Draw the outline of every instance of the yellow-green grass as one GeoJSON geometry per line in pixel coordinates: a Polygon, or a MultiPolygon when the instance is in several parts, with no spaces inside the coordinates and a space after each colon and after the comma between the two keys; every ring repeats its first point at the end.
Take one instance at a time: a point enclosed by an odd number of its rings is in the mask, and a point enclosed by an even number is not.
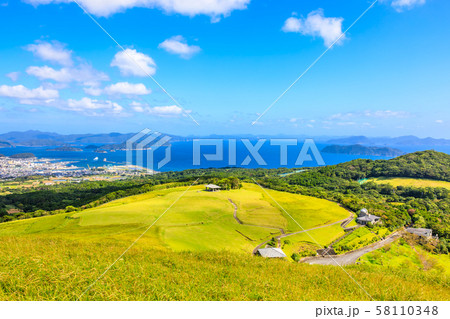
{"type": "Polygon", "coordinates": [[[337,239],[344,235],[345,233],[340,224],[339,224],[313,230],[307,232],[294,235],[286,237],[282,239],[283,242],[287,240],[291,244],[284,244],[283,250],[287,256],[291,256],[294,253],[298,253],[305,249],[311,250],[315,250],[320,249],[337,239]]]}
{"type": "Polygon", "coordinates": [[[434,274],[446,277],[450,276],[450,256],[447,254],[441,254],[439,255],[428,252],[419,246],[411,246],[405,242],[401,243],[398,239],[396,242],[361,257],[360,262],[364,264],[368,264],[380,266],[386,266],[396,268],[408,269],[421,272],[434,273],[434,274]]]}
{"type": "MultiPolygon", "coordinates": [[[[281,260],[269,260],[251,256],[250,252],[260,243],[280,233],[277,229],[239,225],[233,217],[234,208],[227,198],[231,198],[238,206],[241,219],[260,225],[290,227],[289,217],[257,186],[246,184],[242,190],[214,193],[204,192],[202,186],[196,186],[187,191],[186,187],[161,190],[118,200],[90,210],[0,224],[0,238],[2,245],[0,252],[0,300],[74,300],[128,248],[130,244],[162,214],[171,204],[175,203],[157,223],[84,296],[82,300],[367,300],[368,296],[339,268],[291,263],[281,260]]],[[[440,276],[400,270],[393,271],[371,265],[347,267],[347,271],[377,300],[447,300],[450,296],[447,279],[440,276]]],[[[349,213],[335,204],[302,196],[269,191],[274,198],[289,207],[288,211],[308,228],[338,221],[347,217],[349,213]],[[323,216],[318,207],[325,210],[323,216]]],[[[322,246],[343,234],[342,228],[337,224],[309,232],[322,246]]],[[[303,244],[309,244],[313,241],[304,233],[285,238],[293,243],[284,247],[288,255],[303,244]]]]}
{"type": "Polygon", "coordinates": [[[355,229],[352,233],[333,245],[334,248],[337,253],[343,253],[352,250],[358,249],[368,245],[387,235],[389,231],[385,228],[372,230],[365,227],[355,229]]]}
{"type": "MultiPolygon", "coordinates": [[[[401,269],[392,269],[366,265],[346,267],[347,274],[338,267],[290,263],[283,260],[270,260],[239,253],[223,252],[173,252],[162,249],[155,249],[150,238],[145,237],[131,249],[88,291],[82,296],[80,300],[370,300],[348,275],[352,277],[376,300],[449,300],[450,294],[448,278],[442,275],[401,269]]],[[[66,237],[51,237],[41,234],[16,237],[3,237],[0,253],[0,300],[76,300],[123,251],[129,245],[113,240],[104,240],[95,242],[72,240],[66,237]]]]}
{"type": "Polygon", "coordinates": [[[450,182],[434,180],[426,179],[403,178],[391,178],[381,177],[367,180],[380,184],[389,184],[395,187],[400,186],[426,187],[441,188],[445,188],[450,189],[450,182]]]}
{"type": "Polygon", "coordinates": [[[237,191],[238,197],[229,196],[233,199],[237,201],[239,209],[238,215],[243,221],[251,223],[265,221],[271,225],[282,228],[286,228],[287,232],[293,232],[303,230],[297,225],[296,221],[305,229],[313,228],[317,226],[329,224],[349,217],[350,213],[335,203],[317,198],[266,189],[263,191],[259,186],[251,184],[245,184],[244,189],[248,192],[237,191]],[[261,201],[264,201],[273,207],[268,207],[267,204],[260,206],[261,201]]]}
{"type": "MultiPolygon", "coordinates": [[[[156,247],[164,247],[176,251],[218,250],[241,251],[250,254],[257,245],[266,240],[281,233],[278,228],[285,228],[293,222],[257,185],[245,184],[243,189],[239,190],[216,192],[204,192],[202,186],[195,186],[187,191],[187,187],[163,189],[114,201],[101,206],[81,212],[64,214],[4,224],[0,225],[0,235],[20,235],[38,233],[46,233],[55,236],[62,235],[83,240],[106,238],[123,239],[129,240],[141,233],[161,215],[169,207],[174,204],[146,236],[151,237],[156,247]],[[238,207],[238,217],[246,223],[261,226],[239,225],[233,216],[234,208],[228,199],[232,199],[238,207]]],[[[309,197],[268,190],[272,197],[287,207],[289,213],[300,222],[305,229],[337,221],[348,216],[348,212],[334,203],[309,197]]]]}

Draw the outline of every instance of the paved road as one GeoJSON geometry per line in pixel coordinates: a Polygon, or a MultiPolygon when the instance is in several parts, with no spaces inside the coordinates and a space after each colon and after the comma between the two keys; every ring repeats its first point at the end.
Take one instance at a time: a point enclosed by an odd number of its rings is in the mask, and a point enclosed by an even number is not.
{"type": "Polygon", "coordinates": [[[368,246],[355,251],[353,251],[343,255],[330,256],[322,257],[316,257],[310,258],[300,262],[311,264],[332,265],[341,265],[341,266],[353,264],[362,256],[368,253],[378,249],[393,242],[401,236],[401,232],[395,232],[385,239],[383,241],[377,242],[368,246]]]}

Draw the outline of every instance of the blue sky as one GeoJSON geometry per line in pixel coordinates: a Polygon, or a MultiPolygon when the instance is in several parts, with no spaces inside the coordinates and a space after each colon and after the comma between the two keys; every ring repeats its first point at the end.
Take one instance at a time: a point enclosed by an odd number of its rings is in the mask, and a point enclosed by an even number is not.
{"type": "Polygon", "coordinates": [[[348,135],[387,136],[413,135],[449,138],[450,68],[449,56],[450,2],[442,0],[379,0],[324,57],[253,126],[253,121],[347,28],[372,4],[366,0],[115,0],[76,0],[124,47],[125,53],[75,4],[67,0],[0,0],[0,117],[1,132],[34,129],[64,133],[129,132],[148,128],[174,134],[187,135],[229,134],[348,135]],[[148,75],[153,76],[179,103],[174,102],[148,75]]]}

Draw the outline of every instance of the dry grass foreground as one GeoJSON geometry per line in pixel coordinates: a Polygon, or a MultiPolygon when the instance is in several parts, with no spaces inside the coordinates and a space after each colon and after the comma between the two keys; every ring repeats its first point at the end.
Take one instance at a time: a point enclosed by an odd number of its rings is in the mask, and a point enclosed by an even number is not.
{"type": "MultiPolygon", "coordinates": [[[[369,300],[368,296],[338,267],[309,265],[257,258],[243,254],[227,252],[173,252],[148,248],[152,244],[144,241],[133,248],[100,280],[83,296],[82,300],[369,300]]],[[[112,241],[93,243],[35,236],[27,236],[16,238],[3,238],[3,248],[0,253],[0,300],[75,300],[126,247],[122,244],[112,241]]],[[[441,276],[431,276],[424,272],[416,272],[369,266],[352,266],[345,269],[365,288],[375,300],[448,300],[450,296],[449,281],[441,276]]]]}

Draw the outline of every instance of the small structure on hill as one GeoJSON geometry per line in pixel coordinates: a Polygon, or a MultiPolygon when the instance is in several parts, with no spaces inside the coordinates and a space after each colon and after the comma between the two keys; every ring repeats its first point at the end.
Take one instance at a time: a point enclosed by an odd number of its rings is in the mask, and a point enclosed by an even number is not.
{"type": "Polygon", "coordinates": [[[368,210],[366,208],[362,208],[364,209],[361,209],[357,219],[356,218],[356,222],[362,225],[366,225],[370,223],[373,224],[374,224],[380,221],[381,218],[378,216],[369,214],[368,210]]]}
{"type": "Polygon", "coordinates": [[[204,187],[206,187],[206,191],[210,191],[213,192],[218,191],[222,188],[221,187],[213,184],[209,184],[204,187]]]}
{"type": "Polygon", "coordinates": [[[412,234],[414,234],[423,237],[427,238],[431,238],[432,236],[432,231],[431,229],[421,228],[407,228],[406,231],[412,234]]]}
{"type": "Polygon", "coordinates": [[[331,247],[326,248],[317,250],[317,254],[321,256],[336,255],[337,255],[337,254],[333,248],[331,247]]]}
{"type": "Polygon", "coordinates": [[[285,253],[281,250],[283,249],[272,247],[268,247],[266,248],[262,248],[258,249],[258,251],[259,255],[265,258],[283,258],[287,257],[285,253]]]}

